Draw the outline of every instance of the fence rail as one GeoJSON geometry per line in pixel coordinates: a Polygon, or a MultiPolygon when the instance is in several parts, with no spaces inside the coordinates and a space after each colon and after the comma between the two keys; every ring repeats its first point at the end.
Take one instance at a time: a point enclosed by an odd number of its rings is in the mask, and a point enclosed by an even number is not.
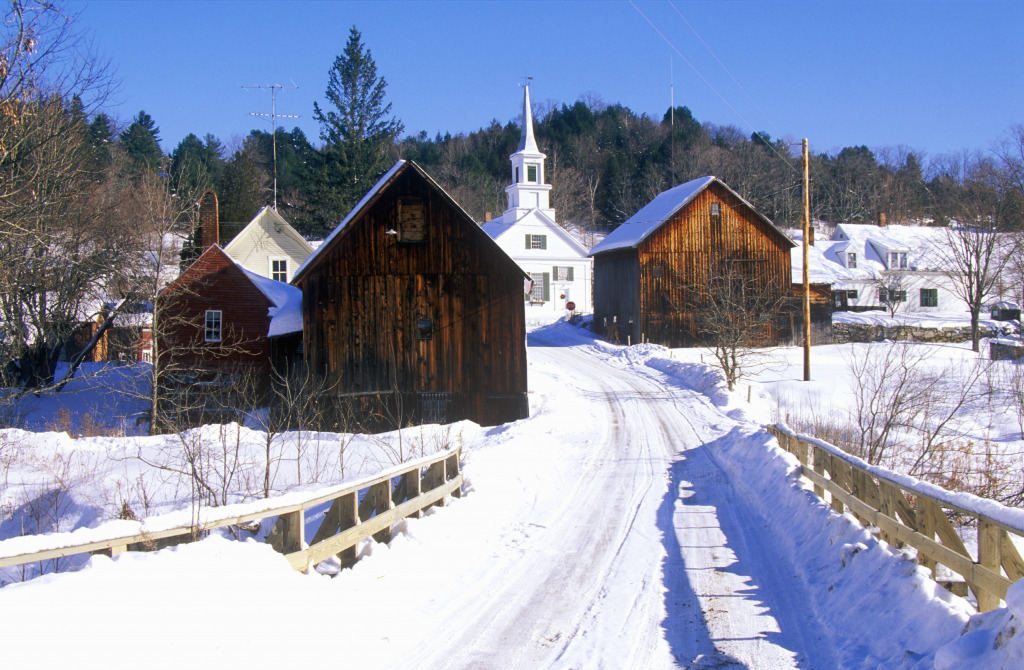
{"type": "MultiPolygon", "coordinates": [[[[376,541],[390,541],[391,525],[404,518],[417,517],[430,506],[443,505],[447,496],[460,497],[463,478],[460,468],[461,447],[402,464],[373,476],[297,501],[295,493],[284,496],[289,502],[275,505],[272,500],[208,509],[201,521],[153,530],[139,530],[129,533],[113,531],[104,538],[102,527],[89,534],[101,536],[82,543],[53,536],[53,547],[25,552],[4,550],[27,538],[15,538],[0,542],[0,568],[82,554],[104,552],[113,556],[129,550],[146,550],[165,544],[192,541],[205,531],[222,527],[237,526],[272,517],[278,517],[266,541],[284,555],[295,570],[304,570],[332,556],[339,556],[343,568],[352,565],[356,558],[356,544],[372,535],[376,541]],[[331,505],[309,545],[305,541],[305,511],[327,503],[331,505]]],[[[115,526],[123,528],[124,522],[115,522],[115,526]]]]}
{"type": "Polygon", "coordinates": [[[1024,561],[1009,535],[1024,536],[1024,523],[1005,520],[1015,512],[992,501],[983,501],[986,507],[1011,514],[990,516],[953,499],[979,499],[963,494],[952,494],[871,466],[831,445],[795,434],[779,424],[766,429],[778,439],[781,447],[796,456],[802,467],[802,475],[812,482],[816,494],[841,513],[847,510],[865,525],[877,527],[883,540],[897,547],[904,543],[918,550],[919,563],[936,575],[937,566],[941,565],[963,577],[968,588],[975,594],[980,612],[997,608],[1011,584],[1024,576],[1024,561]],[[976,558],[971,554],[947,515],[947,511],[972,519],[978,524],[976,558]],[[925,488],[937,489],[930,493],[925,488]]]}

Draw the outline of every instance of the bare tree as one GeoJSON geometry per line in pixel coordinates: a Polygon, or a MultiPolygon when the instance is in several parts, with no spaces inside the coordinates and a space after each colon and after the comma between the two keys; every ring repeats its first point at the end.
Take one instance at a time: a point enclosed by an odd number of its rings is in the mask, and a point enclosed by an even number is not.
{"type": "Polygon", "coordinates": [[[723,258],[712,262],[712,269],[706,284],[687,287],[688,301],[686,307],[695,313],[695,325],[700,336],[707,344],[724,376],[728,389],[733,390],[737,382],[752,371],[774,363],[770,350],[763,348],[777,342],[781,329],[788,328],[788,314],[795,307],[788,287],[777,285],[756,272],[757,263],[748,260],[723,258]]]}
{"type": "Polygon", "coordinates": [[[901,304],[907,302],[907,287],[908,283],[906,274],[898,271],[883,271],[871,284],[878,290],[878,302],[885,307],[891,316],[895,316],[901,304]]]}
{"type": "Polygon", "coordinates": [[[1001,274],[1014,254],[1014,237],[1002,233],[1008,202],[1005,191],[1000,187],[998,170],[990,160],[964,155],[950,160],[942,178],[949,186],[940,203],[941,218],[947,226],[945,243],[938,250],[955,294],[966,303],[971,316],[972,348],[977,352],[980,348],[979,319],[986,302],[998,291],[1001,274]]]}

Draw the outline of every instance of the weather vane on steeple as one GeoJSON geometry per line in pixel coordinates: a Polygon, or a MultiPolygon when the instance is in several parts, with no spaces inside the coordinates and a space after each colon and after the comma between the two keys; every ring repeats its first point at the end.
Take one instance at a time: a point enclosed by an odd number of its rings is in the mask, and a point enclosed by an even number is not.
{"type": "Polygon", "coordinates": [[[532,81],[533,77],[532,76],[524,75],[521,79],[525,80],[525,83],[521,83],[517,85],[521,86],[529,86],[532,81]]]}

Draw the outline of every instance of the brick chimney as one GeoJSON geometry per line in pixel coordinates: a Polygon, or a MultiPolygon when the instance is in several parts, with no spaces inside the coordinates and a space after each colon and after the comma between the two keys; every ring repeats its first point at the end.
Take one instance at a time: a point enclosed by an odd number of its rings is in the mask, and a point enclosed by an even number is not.
{"type": "Polygon", "coordinates": [[[492,212],[488,211],[485,212],[484,221],[489,223],[492,219],[492,212]]]}
{"type": "Polygon", "coordinates": [[[885,228],[887,225],[887,217],[885,212],[880,212],[878,219],[878,226],[881,228],[885,228]]]}
{"type": "Polygon", "coordinates": [[[202,248],[203,252],[215,244],[219,244],[219,223],[218,200],[214,191],[210,190],[205,192],[200,202],[200,213],[199,213],[202,248]]]}

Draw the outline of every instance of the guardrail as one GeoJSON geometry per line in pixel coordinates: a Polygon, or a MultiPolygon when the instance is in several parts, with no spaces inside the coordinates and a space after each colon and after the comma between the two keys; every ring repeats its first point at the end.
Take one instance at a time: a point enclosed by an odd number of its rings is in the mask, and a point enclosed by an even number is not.
{"type": "Polygon", "coordinates": [[[21,537],[0,541],[0,568],[88,553],[103,552],[113,556],[129,550],[144,550],[197,539],[202,532],[221,527],[237,526],[276,516],[277,520],[266,541],[285,556],[295,570],[304,570],[334,555],[339,556],[343,567],[351,566],[356,560],[356,545],[369,536],[382,543],[390,540],[391,525],[406,517],[419,517],[421,512],[435,505],[443,505],[447,496],[460,497],[463,478],[460,468],[461,446],[400,465],[371,477],[313,494],[287,494],[277,498],[202,510],[202,519],[185,524],[161,524],[161,516],[143,522],[114,521],[97,528],[37,537],[21,537]],[[332,503],[308,547],[305,542],[305,511],[328,502],[332,503]],[[33,546],[32,551],[19,551],[26,543],[33,546]]]}
{"type": "Polygon", "coordinates": [[[785,450],[795,455],[802,465],[802,475],[813,483],[816,494],[842,514],[847,508],[863,525],[877,527],[883,540],[897,547],[904,543],[917,549],[920,564],[931,570],[934,579],[939,564],[962,576],[976,598],[979,612],[997,608],[1011,584],[1024,576],[1024,562],[1009,535],[1024,536],[1024,510],[1015,509],[968,494],[948,492],[941,488],[873,466],[825,442],[797,434],[780,425],[766,427],[785,450]],[[947,511],[976,520],[978,530],[975,559],[947,516],[947,511]]]}

